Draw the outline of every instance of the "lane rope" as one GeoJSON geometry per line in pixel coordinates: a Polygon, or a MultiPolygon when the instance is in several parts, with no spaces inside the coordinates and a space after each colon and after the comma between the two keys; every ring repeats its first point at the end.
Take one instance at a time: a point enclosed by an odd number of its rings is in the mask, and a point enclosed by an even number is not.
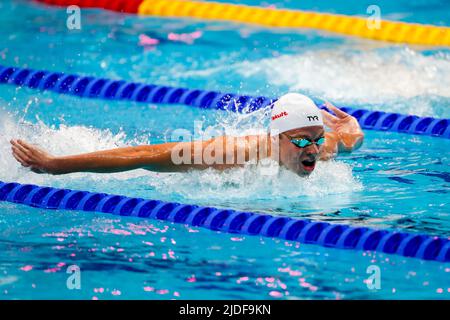
{"type": "MultiPolygon", "coordinates": [[[[94,98],[111,100],[134,101],[144,103],[179,104],[202,108],[233,111],[234,112],[249,113],[269,106],[277,99],[261,96],[252,96],[221,92],[159,85],[91,77],[65,73],[14,67],[0,66],[0,84],[9,84],[21,87],[27,87],[43,91],[51,91],[63,94],[72,95],[83,98],[94,98]]],[[[386,131],[450,138],[450,119],[444,119],[379,111],[372,111],[364,109],[354,109],[346,107],[339,108],[355,117],[363,129],[386,131]]],[[[325,109],[324,105],[318,106],[325,109]]]]}
{"type": "Polygon", "coordinates": [[[227,233],[267,237],[339,249],[360,250],[380,252],[414,258],[444,262],[450,262],[450,240],[430,235],[406,233],[398,230],[383,230],[322,222],[317,222],[306,219],[300,219],[250,212],[245,212],[226,209],[168,202],[101,193],[39,186],[30,184],[8,183],[0,181],[0,201],[15,203],[43,209],[96,212],[128,217],[133,217],[145,219],[153,219],[189,225],[227,233]]]}
{"type": "Polygon", "coordinates": [[[450,27],[429,25],[379,19],[379,27],[370,20],[364,17],[296,10],[258,7],[236,4],[220,3],[208,1],[170,0],[115,0],[111,1],[85,0],[36,0],[48,4],[62,6],[76,5],[86,8],[101,8],[120,12],[135,13],[140,15],[164,17],[178,17],[228,21],[260,25],[268,27],[301,28],[307,28],[327,31],[339,34],[377,40],[399,43],[440,46],[450,46],[450,27]]]}

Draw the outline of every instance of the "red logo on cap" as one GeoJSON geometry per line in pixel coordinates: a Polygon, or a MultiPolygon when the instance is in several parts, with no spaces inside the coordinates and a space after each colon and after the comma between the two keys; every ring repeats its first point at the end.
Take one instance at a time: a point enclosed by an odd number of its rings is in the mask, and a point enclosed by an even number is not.
{"type": "Polygon", "coordinates": [[[284,111],[280,113],[272,116],[272,120],[274,120],[288,115],[288,113],[284,111]]]}

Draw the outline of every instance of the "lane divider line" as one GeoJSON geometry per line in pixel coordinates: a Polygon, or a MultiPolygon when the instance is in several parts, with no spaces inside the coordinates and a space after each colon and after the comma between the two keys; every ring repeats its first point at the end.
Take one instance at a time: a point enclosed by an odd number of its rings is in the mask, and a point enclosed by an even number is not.
{"type": "MultiPolygon", "coordinates": [[[[94,98],[111,100],[134,101],[144,103],[181,104],[194,107],[246,113],[269,107],[277,99],[261,96],[238,95],[233,93],[224,93],[213,91],[159,85],[91,77],[65,73],[4,66],[0,66],[0,84],[8,84],[23,87],[27,87],[44,91],[51,91],[63,94],[72,95],[83,98],[94,98]]],[[[339,108],[355,117],[363,129],[369,130],[388,131],[446,138],[450,139],[450,119],[442,119],[430,117],[425,117],[380,111],[372,111],[364,109],[354,109],[346,107],[339,108]]],[[[322,105],[317,105],[321,108],[326,108],[322,105]]]]}
{"type": "Polygon", "coordinates": [[[153,219],[189,225],[227,233],[267,237],[340,249],[372,251],[441,262],[450,262],[450,240],[444,238],[422,234],[405,233],[399,230],[383,230],[322,222],[250,212],[244,212],[228,209],[191,205],[138,198],[133,198],[120,195],[38,186],[30,184],[8,183],[0,181],[0,202],[4,201],[44,209],[94,212],[111,214],[119,216],[147,219],[153,219]]]}

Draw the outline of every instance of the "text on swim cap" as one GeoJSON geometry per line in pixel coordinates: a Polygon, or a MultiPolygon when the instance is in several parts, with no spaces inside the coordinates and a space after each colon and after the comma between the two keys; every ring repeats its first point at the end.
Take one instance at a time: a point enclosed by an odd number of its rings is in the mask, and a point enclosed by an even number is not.
{"type": "Polygon", "coordinates": [[[280,113],[272,116],[272,120],[274,120],[280,118],[284,116],[287,116],[288,114],[288,113],[284,111],[280,113]]]}
{"type": "Polygon", "coordinates": [[[319,121],[319,120],[318,116],[307,116],[307,117],[310,122],[313,121],[319,121]]]}

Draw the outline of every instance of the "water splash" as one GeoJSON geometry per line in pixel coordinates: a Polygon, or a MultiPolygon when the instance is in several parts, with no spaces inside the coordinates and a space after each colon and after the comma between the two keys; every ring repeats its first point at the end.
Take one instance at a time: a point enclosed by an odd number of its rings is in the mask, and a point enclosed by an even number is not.
{"type": "Polygon", "coordinates": [[[198,80],[207,77],[212,79],[226,77],[240,78],[247,94],[255,94],[255,90],[263,88],[262,94],[272,97],[288,91],[298,91],[339,104],[393,112],[409,113],[424,116],[449,117],[448,106],[450,102],[450,76],[450,54],[443,52],[422,52],[402,47],[361,48],[347,43],[345,46],[336,46],[333,50],[327,49],[308,50],[293,54],[283,54],[268,58],[241,60],[224,57],[220,64],[198,70],[183,70],[179,72],[179,78],[193,78],[198,80]]]}
{"type": "Polygon", "coordinates": [[[307,52],[295,55],[282,55],[278,57],[264,59],[257,61],[245,61],[235,66],[238,73],[247,79],[264,76],[270,84],[285,87],[294,91],[307,91],[317,96],[347,104],[384,104],[388,102],[402,105],[400,100],[409,99],[417,99],[413,105],[403,107],[411,113],[420,114],[429,111],[430,103],[429,99],[424,100],[416,98],[423,96],[435,96],[450,98],[450,79],[448,75],[450,71],[450,55],[441,53],[426,55],[408,48],[387,48],[369,51],[338,48],[334,50],[307,52]]]}
{"type": "MultiPolygon", "coordinates": [[[[9,140],[13,138],[20,138],[40,146],[53,155],[65,155],[83,153],[128,146],[139,144],[139,140],[128,140],[125,133],[121,131],[115,135],[108,130],[102,130],[80,126],[67,126],[62,124],[57,127],[49,127],[40,120],[35,124],[24,121],[17,122],[12,115],[2,111],[0,123],[0,174],[3,180],[30,183],[54,185],[55,182],[62,185],[66,182],[89,189],[105,181],[130,180],[139,177],[143,179],[132,182],[154,188],[160,194],[166,195],[170,199],[181,197],[185,199],[223,199],[225,194],[227,199],[265,199],[307,196],[324,196],[330,194],[341,194],[361,190],[362,185],[352,174],[352,168],[348,165],[337,161],[319,162],[315,171],[309,178],[300,177],[289,171],[282,169],[275,175],[267,175],[267,166],[247,164],[243,167],[230,169],[223,172],[211,169],[186,173],[157,173],[140,170],[111,174],[77,173],[61,176],[39,175],[21,167],[11,155],[9,140]]],[[[221,118],[210,128],[225,130],[225,132],[238,135],[254,133],[264,129],[265,112],[262,110],[250,116],[230,112],[230,117],[221,118]]],[[[140,188],[136,184],[132,189],[140,188]]],[[[113,192],[125,192],[121,189],[113,192]]],[[[144,141],[148,137],[141,137],[144,141]]]]}
{"type": "Polygon", "coordinates": [[[3,180],[10,181],[15,181],[27,183],[47,183],[55,181],[80,180],[88,178],[88,180],[102,180],[110,178],[119,179],[126,179],[142,175],[142,172],[127,172],[122,174],[106,175],[83,173],[77,173],[64,176],[59,176],[41,175],[33,173],[29,169],[21,167],[11,154],[11,147],[9,141],[14,138],[19,138],[36,145],[54,155],[66,155],[90,152],[128,146],[140,141],[135,140],[127,141],[126,134],[122,131],[114,135],[108,130],[100,130],[83,126],[67,126],[62,124],[57,127],[53,126],[50,127],[38,119],[37,123],[32,123],[27,121],[15,119],[16,117],[0,109],[0,175],[3,180]]]}
{"type": "Polygon", "coordinates": [[[277,175],[265,175],[263,167],[249,164],[244,167],[230,169],[223,173],[212,169],[201,171],[192,171],[188,174],[168,174],[162,179],[157,179],[150,181],[152,186],[162,193],[179,195],[184,198],[198,200],[223,200],[225,196],[228,200],[237,199],[249,200],[283,198],[296,198],[301,196],[316,197],[322,198],[331,194],[346,194],[362,190],[363,186],[359,180],[352,175],[352,169],[349,165],[336,161],[329,161],[325,162],[318,162],[316,169],[308,178],[301,177],[285,169],[280,169],[277,175]]]}

